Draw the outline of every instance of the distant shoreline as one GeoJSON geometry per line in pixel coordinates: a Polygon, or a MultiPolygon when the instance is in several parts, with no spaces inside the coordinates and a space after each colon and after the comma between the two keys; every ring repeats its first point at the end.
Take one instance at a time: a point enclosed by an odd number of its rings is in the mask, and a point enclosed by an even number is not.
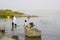
{"type": "Polygon", "coordinates": [[[32,17],[39,17],[35,15],[29,15],[22,13],[24,12],[19,12],[8,9],[4,10],[0,10],[0,18],[3,18],[1,19],[6,18],[9,16],[9,18],[12,18],[13,15],[17,17],[29,17],[27,18],[32,17]]]}

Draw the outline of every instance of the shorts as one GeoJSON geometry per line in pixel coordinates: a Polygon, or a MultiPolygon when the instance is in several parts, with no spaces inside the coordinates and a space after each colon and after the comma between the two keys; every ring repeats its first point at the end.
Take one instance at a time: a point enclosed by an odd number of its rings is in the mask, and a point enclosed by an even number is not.
{"type": "Polygon", "coordinates": [[[14,22],[12,22],[12,25],[14,25],[14,22]]]}

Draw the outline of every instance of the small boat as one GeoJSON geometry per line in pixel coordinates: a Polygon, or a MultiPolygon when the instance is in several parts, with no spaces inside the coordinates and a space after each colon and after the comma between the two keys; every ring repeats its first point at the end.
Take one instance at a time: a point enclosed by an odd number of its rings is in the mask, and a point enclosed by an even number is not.
{"type": "Polygon", "coordinates": [[[41,31],[40,30],[28,27],[25,27],[25,35],[29,37],[41,37],[41,31]]]}

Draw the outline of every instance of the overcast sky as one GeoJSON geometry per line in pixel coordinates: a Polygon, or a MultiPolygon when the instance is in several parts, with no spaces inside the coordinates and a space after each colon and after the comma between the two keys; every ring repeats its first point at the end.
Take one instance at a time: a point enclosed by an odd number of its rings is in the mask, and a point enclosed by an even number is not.
{"type": "Polygon", "coordinates": [[[10,9],[23,12],[28,14],[39,15],[48,15],[56,13],[60,14],[60,0],[0,0],[0,9],[10,9]],[[47,11],[48,11],[48,12],[47,13],[47,11]]]}

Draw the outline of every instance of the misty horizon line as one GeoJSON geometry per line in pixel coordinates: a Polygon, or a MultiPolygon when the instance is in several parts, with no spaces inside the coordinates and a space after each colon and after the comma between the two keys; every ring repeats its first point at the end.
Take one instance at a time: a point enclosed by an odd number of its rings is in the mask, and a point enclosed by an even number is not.
{"type": "Polygon", "coordinates": [[[12,9],[6,9],[8,8],[4,9],[0,9],[1,10],[10,10],[19,12],[23,12],[24,14],[36,15],[38,16],[43,15],[57,15],[55,14],[60,15],[60,10],[58,9],[59,10],[53,9],[40,9],[36,10],[38,9],[34,10],[20,10],[20,11],[12,9]],[[32,14],[32,13],[33,13],[34,14],[32,14]]]}

